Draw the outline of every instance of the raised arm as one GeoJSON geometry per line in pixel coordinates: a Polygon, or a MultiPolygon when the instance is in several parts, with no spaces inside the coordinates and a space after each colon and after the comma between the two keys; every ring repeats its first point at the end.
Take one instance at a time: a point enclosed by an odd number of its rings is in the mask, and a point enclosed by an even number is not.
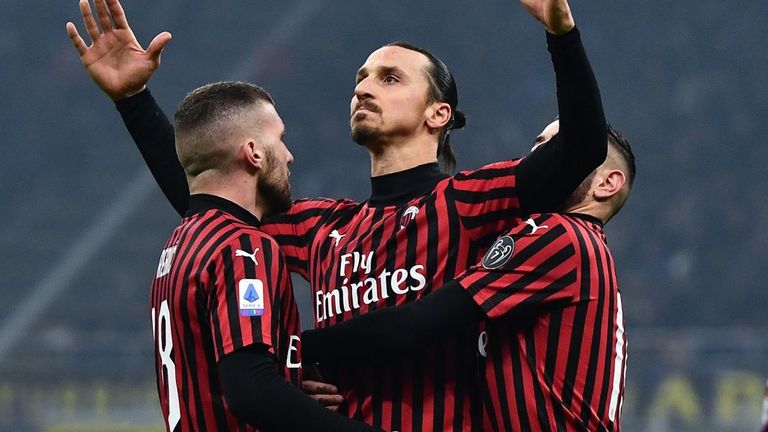
{"type": "Polygon", "coordinates": [[[555,72],[559,118],[559,133],[550,141],[523,159],[517,171],[518,192],[522,214],[527,215],[535,212],[556,211],[562,203],[605,158],[607,150],[607,129],[599,89],[568,4],[567,0],[520,0],[530,13],[543,24],[547,32],[547,42],[555,72]]]}
{"type": "Polygon", "coordinates": [[[72,22],[66,24],[67,32],[79,54],[82,63],[93,80],[116,104],[130,133],[157,182],[178,213],[184,214],[188,205],[188,189],[186,178],[176,155],[173,128],[146,88],[147,82],[160,64],[162,51],[172,37],[168,32],[159,33],[145,50],[138,42],[128,22],[124,11],[118,0],[94,0],[96,12],[95,17],[87,0],[81,0],[79,4],[85,28],[92,43],[87,45],[72,22]]]}
{"type": "Polygon", "coordinates": [[[149,90],[145,89],[139,93],[116,102],[116,106],[122,117],[123,121],[132,137],[150,171],[166,197],[177,212],[181,215],[185,215],[189,201],[189,188],[186,177],[175,150],[175,136],[173,127],[160,107],[156,103],[149,90]]]}

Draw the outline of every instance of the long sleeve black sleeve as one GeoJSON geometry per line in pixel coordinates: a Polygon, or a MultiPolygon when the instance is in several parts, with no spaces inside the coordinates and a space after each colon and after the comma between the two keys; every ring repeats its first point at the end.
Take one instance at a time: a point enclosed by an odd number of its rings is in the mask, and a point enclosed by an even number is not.
{"type": "Polygon", "coordinates": [[[412,353],[429,346],[430,342],[458,333],[471,324],[481,321],[485,316],[483,311],[461,285],[454,281],[418,300],[401,306],[373,311],[330,327],[302,332],[302,356],[304,362],[334,363],[373,362],[412,353]],[[374,341],[373,343],[359,344],[358,340],[374,341]]]}
{"type": "Polygon", "coordinates": [[[115,103],[127,128],[152,174],[166,196],[174,208],[180,215],[184,215],[187,209],[189,201],[189,189],[184,172],[178,159],[175,148],[175,139],[173,127],[150,93],[148,89],[115,103]]]}
{"type": "Polygon", "coordinates": [[[224,396],[229,407],[238,419],[267,432],[288,431],[367,432],[380,430],[357,421],[349,419],[329,410],[287,382],[277,374],[274,359],[265,346],[254,346],[241,349],[223,357],[218,363],[218,369],[222,384],[224,396]]]}
{"type": "Polygon", "coordinates": [[[579,30],[575,28],[568,33],[558,36],[547,33],[547,42],[556,77],[557,95],[560,125],[559,138],[541,147],[524,158],[518,169],[517,178],[521,209],[524,215],[537,212],[557,211],[562,203],[581,183],[588,175],[604,161],[607,153],[607,127],[598,85],[582,43],[579,30]]]}

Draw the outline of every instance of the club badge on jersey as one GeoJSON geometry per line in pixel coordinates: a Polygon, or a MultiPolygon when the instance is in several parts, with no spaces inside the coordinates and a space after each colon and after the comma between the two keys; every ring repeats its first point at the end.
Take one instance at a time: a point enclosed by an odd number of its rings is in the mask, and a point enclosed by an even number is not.
{"type": "Polygon", "coordinates": [[[264,312],[264,295],[263,282],[258,279],[241,279],[238,284],[239,292],[239,311],[241,316],[261,316],[264,312]]]}
{"type": "Polygon", "coordinates": [[[485,255],[482,261],[482,266],[487,269],[492,270],[497,269],[506,264],[513,255],[515,244],[514,240],[508,236],[500,236],[494,243],[485,255]]]}
{"type": "Polygon", "coordinates": [[[400,229],[402,229],[412,221],[416,218],[420,211],[418,207],[414,206],[409,206],[404,212],[400,219],[400,229]]]}

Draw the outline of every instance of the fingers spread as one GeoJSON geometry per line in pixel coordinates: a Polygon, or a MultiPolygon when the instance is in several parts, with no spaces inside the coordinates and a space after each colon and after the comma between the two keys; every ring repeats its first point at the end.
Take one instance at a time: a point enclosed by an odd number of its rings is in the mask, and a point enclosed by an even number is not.
{"type": "Polygon", "coordinates": [[[76,26],[71,22],[66,23],[66,29],[69,36],[74,46],[77,50],[80,56],[82,56],[87,52],[87,47],[84,41],[77,31],[76,26]]]}
{"type": "Polygon", "coordinates": [[[95,5],[98,18],[103,32],[106,32],[112,29],[112,23],[109,11],[106,4],[104,0],[94,0],[95,5]]]}
{"type": "Polygon", "coordinates": [[[160,56],[163,50],[172,37],[171,33],[167,32],[162,32],[155,37],[150,43],[147,49],[147,53],[151,60],[159,64],[160,60],[160,56]]]}
{"type": "Polygon", "coordinates": [[[120,29],[128,29],[129,25],[124,11],[119,1],[117,0],[108,0],[106,1],[110,14],[111,12],[112,19],[114,20],[115,28],[120,29]]]}
{"type": "Polygon", "coordinates": [[[91,10],[90,5],[88,0],[80,0],[79,4],[84,23],[88,34],[92,41],[95,42],[100,36],[100,32],[97,24],[91,10]]]}

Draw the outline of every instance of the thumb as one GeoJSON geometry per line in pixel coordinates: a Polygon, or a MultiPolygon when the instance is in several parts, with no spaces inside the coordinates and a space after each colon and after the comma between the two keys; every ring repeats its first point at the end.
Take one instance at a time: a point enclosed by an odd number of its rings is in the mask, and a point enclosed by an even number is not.
{"type": "Polygon", "coordinates": [[[172,38],[171,32],[162,32],[155,37],[150,43],[147,49],[147,53],[151,61],[157,64],[161,63],[160,62],[160,57],[165,47],[172,38]]]}

